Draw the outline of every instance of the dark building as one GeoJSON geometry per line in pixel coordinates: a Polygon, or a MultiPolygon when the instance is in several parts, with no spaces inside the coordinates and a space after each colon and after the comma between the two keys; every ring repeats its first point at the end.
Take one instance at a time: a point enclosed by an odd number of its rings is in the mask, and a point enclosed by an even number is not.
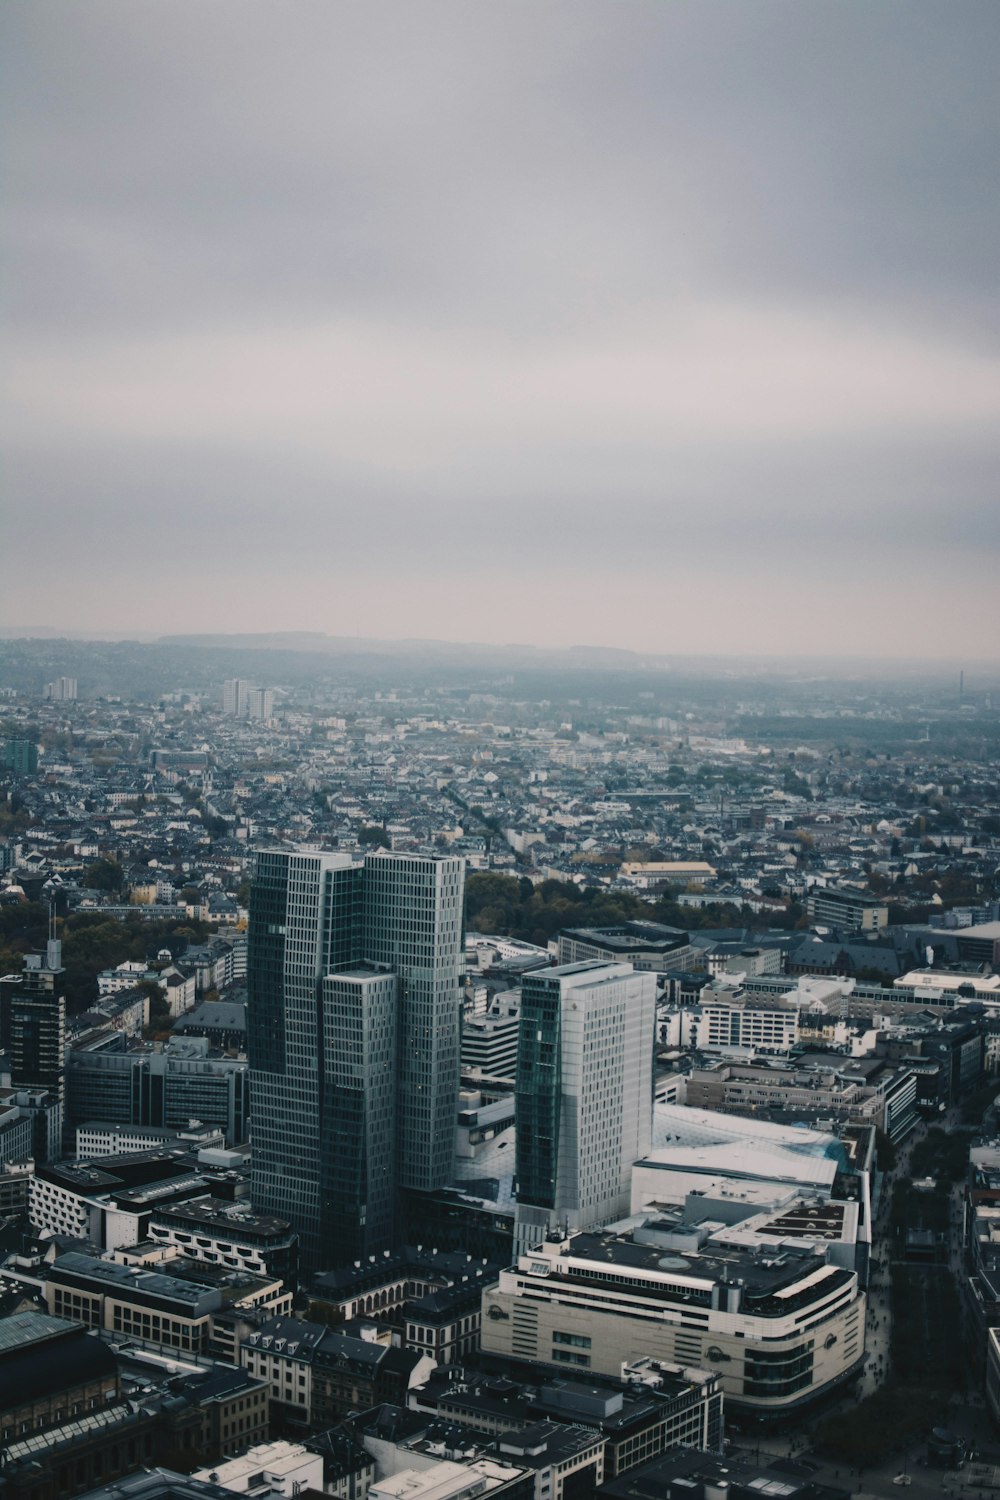
{"type": "Polygon", "coordinates": [[[69,1124],[78,1125],[98,1120],[112,1124],[183,1128],[193,1119],[222,1128],[230,1145],[245,1143],[249,1130],[250,1094],[248,1061],[219,1054],[205,1037],[175,1036],[162,1051],[152,1051],[148,1045],[131,1044],[123,1032],[101,1031],[70,1050],[66,1070],[66,1111],[69,1124]]]}
{"type": "Polygon", "coordinates": [[[16,776],[34,775],[38,768],[38,747],[34,742],[27,739],[13,737],[6,740],[4,755],[4,766],[16,776]]]}
{"type": "Polygon", "coordinates": [[[27,954],[21,975],[7,976],[0,985],[0,1040],[9,1054],[11,1085],[17,1093],[36,1101],[31,1113],[33,1124],[33,1153],[36,1160],[45,1162],[60,1155],[63,1120],[65,1059],[66,1003],[62,991],[61,943],[55,936],[55,914],[50,915],[50,934],[45,953],[27,954]]]}
{"type": "Polygon", "coordinates": [[[233,1367],[215,1365],[188,1376],[167,1378],[159,1387],[144,1387],[141,1401],[111,1402],[41,1431],[11,1440],[0,1453],[0,1489],[6,1500],[68,1500],[103,1482],[102,1496],[113,1492],[117,1500],[138,1486],[137,1494],[210,1497],[214,1500],[231,1500],[231,1492],[172,1475],[170,1488],[150,1484],[157,1474],[148,1472],[150,1466],[170,1462],[184,1468],[218,1461],[225,1453],[269,1437],[269,1396],[266,1386],[233,1367]],[[181,1490],[171,1488],[175,1479],[181,1490]]]}
{"type": "Polygon", "coordinates": [[[253,1094],[253,1199],[258,1211],[286,1216],[299,1233],[304,1267],[313,1269],[350,1262],[391,1246],[398,1237],[397,1193],[401,1189],[433,1190],[447,1183],[453,1166],[455,1110],[458,1092],[463,861],[456,857],[374,853],[359,867],[346,855],[261,852],[251,896],[248,950],[248,1036],[253,1094]]]}
{"type": "Polygon", "coordinates": [[[110,1347],[89,1333],[82,1323],[37,1312],[21,1312],[0,1320],[0,1444],[5,1446],[16,1439],[48,1429],[84,1412],[100,1410],[120,1396],[120,1385],[117,1364],[110,1347]]]}

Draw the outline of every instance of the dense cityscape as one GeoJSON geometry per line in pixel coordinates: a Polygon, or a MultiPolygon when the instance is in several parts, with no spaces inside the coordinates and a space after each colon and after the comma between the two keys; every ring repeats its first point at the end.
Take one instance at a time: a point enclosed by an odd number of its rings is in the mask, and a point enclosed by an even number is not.
{"type": "Polygon", "coordinates": [[[890,1500],[1000,1499],[1000,425],[998,0],[5,0],[0,28],[0,1500],[890,1500]]]}
{"type": "Polygon", "coordinates": [[[809,1497],[992,1486],[1000,1405],[1000,1140],[992,1105],[1000,1086],[1000,678],[988,669],[672,661],[619,653],[178,638],[151,644],[8,639],[0,666],[0,991],[4,1414],[0,1481],[12,1500],[54,1500],[113,1482],[120,1494],[206,1496],[319,1492],[356,1500],[449,1500],[495,1492],[538,1500],[775,1494],[809,1497]]]}

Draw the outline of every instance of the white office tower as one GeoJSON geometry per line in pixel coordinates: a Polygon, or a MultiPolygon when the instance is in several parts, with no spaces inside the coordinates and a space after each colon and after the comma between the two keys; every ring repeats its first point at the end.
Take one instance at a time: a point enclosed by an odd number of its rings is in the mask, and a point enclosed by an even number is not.
{"type": "Polygon", "coordinates": [[[587,1229],[628,1215],[632,1165],[650,1149],[652,1124],[656,979],[653,973],[638,973],[629,964],[589,961],[524,975],[516,1095],[516,1183],[515,1252],[540,1242],[553,1231],[587,1229]]]}

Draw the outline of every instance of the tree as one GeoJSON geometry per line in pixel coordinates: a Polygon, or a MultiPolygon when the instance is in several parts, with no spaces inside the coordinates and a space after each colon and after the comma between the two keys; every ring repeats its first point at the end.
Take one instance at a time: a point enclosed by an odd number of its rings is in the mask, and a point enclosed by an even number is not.
{"type": "Polygon", "coordinates": [[[149,997],[149,1024],[152,1029],[164,1026],[170,1019],[170,1008],[169,1003],[160,986],[154,981],[147,981],[143,980],[137,987],[145,992],[149,997]]]}
{"type": "Polygon", "coordinates": [[[893,1170],[897,1157],[897,1148],[885,1131],[877,1127],[875,1136],[876,1156],[876,1163],[879,1171],[884,1173],[893,1170]]]}
{"type": "Polygon", "coordinates": [[[359,828],[357,837],[359,845],[364,848],[376,848],[391,849],[391,838],[383,827],[376,825],[364,825],[359,828]]]}
{"type": "Polygon", "coordinates": [[[108,891],[120,891],[124,883],[124,873],[118,861],[110,857],[99,859],[87,867],[84,873],[84,882],[87,888],[108,891]]]}

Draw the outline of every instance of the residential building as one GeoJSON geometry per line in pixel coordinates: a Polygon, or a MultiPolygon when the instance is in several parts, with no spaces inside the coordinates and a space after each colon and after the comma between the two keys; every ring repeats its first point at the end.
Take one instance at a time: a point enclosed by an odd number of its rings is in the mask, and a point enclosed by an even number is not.
{"type": "Polygon", "coordinates": [[[247,715],[251,720],[266,721],[272,718],[274,710],[274,691],[269,688],[252,687],[247,694],[247,715]]]}
{"type": "Polygon", "coordinates": [[[423,1381],[433,1365],[426,1356],[369,1339],[355,1337],[322,1325],[286,1316],[270,1318],[246,1334],[239,1346],[239,1363],[253,1375],[269,1383],[272,1402],[286,1421],[320,1430],[333,1425],[349,1413],[386,1401],[405,1405],[410,1387],[423,1381]]]}
{"type": "Polygon", "coordinates": [[[829,886],[825,887],[813,886],[808,892],[806,900],[807,915],[812,922],[843,928],[868,932],[877,932],[888,926],[888,907],[874,896],[862,892],[829,886]]]}
{"type": "Polygon", "coordinates": [[[253,689],[253,685],[245,679],[234,678],[224,681],[222,692],[222,712],[226,715],[242,718],[247,717],[249,710],[249,696],[253,689]]]}
{"type": "Polygon", "coordinates": [[[5,767],[16,776],[32,776],[38,772],[38,746],[33,740],[17,737],[11,737],[6,740],[4,761],[5,767]]]}

